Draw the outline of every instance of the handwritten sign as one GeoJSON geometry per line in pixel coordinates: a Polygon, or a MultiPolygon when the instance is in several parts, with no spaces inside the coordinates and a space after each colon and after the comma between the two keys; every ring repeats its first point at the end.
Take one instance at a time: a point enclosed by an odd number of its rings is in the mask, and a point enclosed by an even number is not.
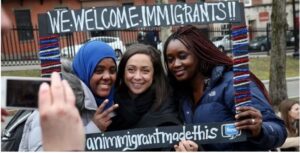
{"type": "Polygon", "coordinates": [[[39,14],[39,28],[41,33],[46,33],[50,34],[57,33],[62,33],[78,31],[110,30],[147,27],[160,26],[168,26],[190,24],[224,23],[233,22],[241,22],[243,17],[243,5],[235,1],[229,1],[227,2],[205,3],[183,4],[166,4],[146,6],[134,6],[112,7],[105,7],[91,8],[76,10],[54,10],[43,14],[39,14]]]}
{"type": "Polygon", "coordinates": [[[89,151],[117,151],[140,150],[152,148],[173,148],[174,144],[178,143],[182,139],[188,140],[192,140],[200,144],[217,143],[228,143],[233,142],[246,141],[246,133],[236,130],[236,129],[233,123],[206,123],[208,124],[203,124],[180,126],[174,126],[151,128],[146,128],[118,131],[101,133],[89,134],[86,135],[86,150],[89,151]]]}

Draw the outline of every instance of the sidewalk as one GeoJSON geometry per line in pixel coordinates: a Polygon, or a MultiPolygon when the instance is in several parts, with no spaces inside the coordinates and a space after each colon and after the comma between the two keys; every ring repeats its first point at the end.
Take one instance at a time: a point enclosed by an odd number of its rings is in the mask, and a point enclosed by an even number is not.
{"type": "Polygon", "coordinates": [[[41,69],[40,65],[25,65],[21,66],[1,66],[1,71],[10,71],[25,70],[39,70],[41,69]]]}
{"type": "MultiPolygon", "coordinates": [[[[286,78],[287,86],[287,90],[288,98],[292,99],[297,98],[299,98],[299,89],[300,77],[289,77],[291,78],[286,78]]],[[[262,81],[264,84],[267,90],[269,91],[269,80],[262,80],[262,81]]]]}

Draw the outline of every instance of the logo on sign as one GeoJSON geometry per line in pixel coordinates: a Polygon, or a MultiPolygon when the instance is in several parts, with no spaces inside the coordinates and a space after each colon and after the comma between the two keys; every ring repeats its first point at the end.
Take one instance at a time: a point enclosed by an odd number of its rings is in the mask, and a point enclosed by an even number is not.
{"type": "Polygon", "coordinates": [[[231,139],[235,139],[237,136],[241,135],[241,131],[236,129],[235,125],[232,123],[230,124],[223,124],[222,127],[222,135],[223,137],[227,137],[231,139]]]}

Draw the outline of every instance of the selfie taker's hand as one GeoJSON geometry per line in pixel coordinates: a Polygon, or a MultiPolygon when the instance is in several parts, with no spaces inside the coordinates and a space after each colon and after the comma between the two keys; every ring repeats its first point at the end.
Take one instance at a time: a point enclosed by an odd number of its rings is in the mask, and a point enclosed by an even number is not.
{"type": "Polygon", "coordinates": [[[85,140],[84,129],[83,124],[78,111],[75,105],[75,97],[73,92],[66,80],[61,81],[60,77],[58,73],[54,72],[51,77],[51,88],[47,83],[43,83],[40,87],[39,94],[39,107],[40,119],[42,130],[42,134],[43,146],[45,151],[73,151],[77,150],[79,151],[83,151],[85,146],[85,140]]]}
{"type": "Polygon", "coordinates": [[[112,118],[111,114],[113,113],[116,108],[118,108],[118,104],[115,104],[109,108],[105,110],[104,109],[107,103],[109,102],[108,99],[107,99],[102,102],[102,103],[97,109],[94,115],[92,121],[93,119],[93,121],[102,132],[106,131],[108,127],[112,122],[111,118],[112,118]]]}
{"type": "Polygon", "coordinates": [[[179,152],[194,151],[198,151],[198,144],[197,144],[194,142],[190,140],[181,140],[178,145],[174,145],[174,147],[175,151],[179,152]]]}
{"type": "Polygon", "coordinates": [[[8,116],[9,114],[5,109],[1,108],[1,122],[4,122],[5,120],[5,116],[8,116]]]}
{"type": "Polygon", "coordinates": [[[261,112],[253,107],[247,106],[243,106],[241,107],[237,107],[236,110],[240,112],[234,117],[238,120],[237,121],[235,124],[236,128],[239,130],[250,130],[253,137],[257,137],[259,136],[261,132],[262,120],[262,116],[261,112]]]}

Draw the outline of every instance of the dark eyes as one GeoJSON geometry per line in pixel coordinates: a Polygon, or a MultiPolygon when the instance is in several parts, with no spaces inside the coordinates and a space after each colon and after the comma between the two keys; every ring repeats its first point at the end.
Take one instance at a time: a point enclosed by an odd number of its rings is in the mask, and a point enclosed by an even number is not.
{"type": "Polygon", "coordinates": [[[175,57],[173,56],[167,56],[167,61],[168,63],[172,63],[176,57],[177,58],[180,60],[185,60],[188,56],[188,54],[184,52],[182,52],[180,53],[176,56],[175,57]]]}
{"type": "MultiPolygon", "coordinates": [[[[132,67],[128,67],[130,68],[127,68],[127,71],[130,73],[135,73],[136,70],[137,72],[137,69],[132,67]]],[[[150,69],[148,68],[142,68],[140,71],[144,74],[146,74],[150,72],[150,69]]]]}
{"type": "Polygon", "coordinates": [[[187,58],[188,54],[186,53],[180,53],[178,57],[179,59],[183,60],[187,58]]]}
{"type": "Polygon", "coordinates": [[[127,68],[127,71],[130,73],[134,73],[135,69],[133,68],[127,68]]]}
{"type": "MultiPolygon", "coordinates": [[[[94,72],[94,73],[99,74],[105,73],[103,72],[107,70],[103,67],[97,67],[94,72]]],[[[108,70],[110,74],[115,74],[116,72],[116,67],[110,67],[108,70]]]]}
{"type": "Polygon", "coordinates": [[[167,61],[168,63],[172,63],[174,59],[173,57],[169,56],[167,56],[167,61]]]}

